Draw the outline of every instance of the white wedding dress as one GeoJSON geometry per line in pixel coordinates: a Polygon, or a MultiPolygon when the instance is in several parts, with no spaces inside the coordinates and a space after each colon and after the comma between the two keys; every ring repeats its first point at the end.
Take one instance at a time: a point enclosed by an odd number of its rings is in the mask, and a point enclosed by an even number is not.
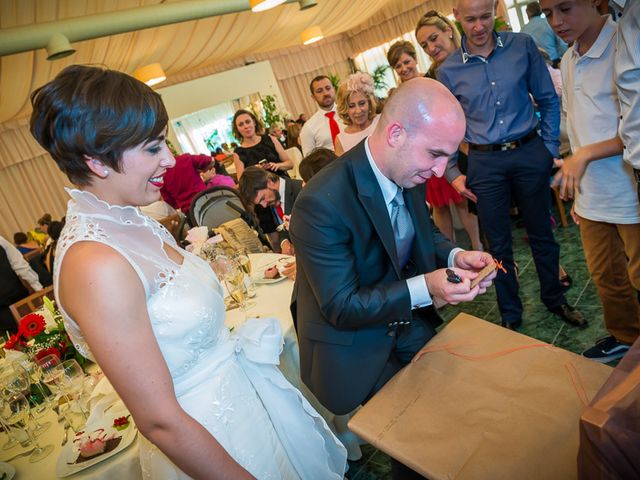
{"type": "MultiPolygon", "coordinates": [[[[103,243],[116,250],[128,260],[138,274],[146,292],[149,317],[157,340],[172,377],[177,398],[183,409],[207,429],[236,461],[258,479],[343,479],[346,463],[346,451],[330,431],[324,421],[297,390],[289,384],[276,367],[282,346],[282,335],[276,319],[251,319],[231,334],[224,324],[224,302],[220,284],[207,262],[177,248],[173,238],[159,223],[143,215],[134,207],[110,206],[90,193],[78,190],[69,190],[72,199],[69,203],[65,227],[59,240],[54,270],[54,290],[58,292],[58,280],[65,253],[76,241],[93,241],[103,243]],[[181,266],[170,260],[163,248],[163,242],[179,250],[185,258],[181,266]]],[[[149,441],[141,440],[140,459],[144,478],[163,479],[189,478],[149,441]]],[[[93,357],[78,326],[64,311],[64,306],[58,302],[67,330],[77,349],[88,358],[93,357]]]]}

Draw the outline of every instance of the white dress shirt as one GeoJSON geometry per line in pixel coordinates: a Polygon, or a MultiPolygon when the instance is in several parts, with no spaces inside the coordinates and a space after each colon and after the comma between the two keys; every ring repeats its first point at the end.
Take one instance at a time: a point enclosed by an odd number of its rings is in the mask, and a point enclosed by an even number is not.
{"type": "MultiPolygon", "coordinates": [[[[573,152],[584,146],[612,138],[617,135],[619,122],[619,104],[617,99],[614,72],[614,61],[617,25],[608,15],[607,20],[594,43],[584,55],[579,55],[577,43],[565,53],[561,63],[561,68],[564,92],[562,100],[563,110],[566,111],[568,135],[573,152]]],[[[575,210],[578,215],[590,220],[615,224],[635,224],[640,222],[640,209],[631,167],[623,162],[621,154],[591,162],[587,167],[581,182],[581,191],[576,193],[575,210]]]]}
{"type": "Polygon", "coordinates": [[[624,159],[636,169],[640,169],[640,0],[626,1],[623,14],[618,23],[618,33],[615,58],[615,71],[616,83],[620,105],[621,119],[619,129],[620,136],[625,147],[624,152],[624,159]]]}
{"type": "Polygon", "coordinates": [[[0,245],[6,252],[8,260],[12,268],[18,276],[29,284],[34,291],[38,291],[43,289],[42,285],[40,284],[38,276],[34,270],[33,271],[18,249],[13,245],[1,236],[0,237],[0,245]]]}
{"type": "MultiPolygon", "coordinates": [[[[369,147],[368,137],[365,143],[365,150],[370,165],[381,189],[389,217],[391,220],[391,202],[395,197],[399,188],[395,183],[382,174],[373,159],[369,147]]],[[[433,302],[427,287],[425,275],[421,274],[406,280],[410,295],[412,309],[420,308],[431,305],[433,302]]],[[[455,255],[464,249],[455,248],[449,253],[448,262],[449,267],[454,266],[455,255]]]]}
{"type": "MultiPolygon", "coordinates": [[[[333,151],[334,147],[329,124],[329,119],[324,115],[329,112],[319,108],[309,119],[303,126],[300,133],[300,142],[303,154],[305,156],[312,152],[315,148],[322,147],[329,149],[333,151]]],[[[330,111],[335,112],[334,118],[339,126],[341,132],[344,130],[345,126],[336,111],[336,105],[335,103],[330,111]]]]}

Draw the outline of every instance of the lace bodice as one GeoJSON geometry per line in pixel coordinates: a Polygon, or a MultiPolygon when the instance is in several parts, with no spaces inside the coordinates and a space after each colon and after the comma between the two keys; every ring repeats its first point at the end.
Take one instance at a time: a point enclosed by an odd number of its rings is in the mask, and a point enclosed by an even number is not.
{"type": "MultiPolygon", "coordinates": [[[[58,292],[59,273],[64,260],[64,255],[73,244],[82,241],[100,242],[116,250],[130,263],[137,273],[145,291],[150,321],[174,381],[183,375],[202,355],[213,347],[223,329],[224,315],[224,306],[221,287],[211,268],[201,259],[181,250],[184,260],[182,265],[178,265],[169,258],[163,248],[163,242],[178,250],[175,240],[163,226],[133,207],[111,206],[87,191],[69,190],[71,197],[68,207],[66,224],[59,239],[54,270],[54,291],[58,292]]],[[[58,300],[58,304],[63,315],[66,329],[79,352],[86,357],[94,359],[77,323],[65,312],[63,304],[58,300]]]]}

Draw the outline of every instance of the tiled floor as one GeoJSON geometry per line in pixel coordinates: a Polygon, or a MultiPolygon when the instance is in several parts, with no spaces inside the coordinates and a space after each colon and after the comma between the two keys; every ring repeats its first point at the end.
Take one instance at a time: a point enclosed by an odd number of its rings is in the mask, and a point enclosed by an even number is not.
{"type": "MultiPolygon", "coordinates": [[[[568,302],[578,308],[589,321],[589,326],[583,330],[566,324],[547,311],[539,297],[539,285],[529,246],[524,239],[525,229],[517,228],[514,220],[513,232],[515,260],[520,264],[520,294],[524,307],[523,324],[519,332],[577,353],[581,352],[607,333],[603,324],[602,308],[594,286],[589,276],[583,254],[578,227],[572,224],[565,228],[560,227],[555,230],[556,239],[561,247],[561,263],[573,279],[573,285],[566,295],[568,302]]],[[[357,462],[351,462],[347,475],[350,480],[381,480],[391,479],[389,457],[367,444],[363,449],[363,458],[357,462]]],[[[440,312],[445,322],[451,321],[459,312],[465,312],[495,323],[500,323],[500,317],[496,301],[494,288],[471,303],[455,306],[447,306],[440,312]]],[[[459,237],[458,244],[464,247],[469,246],[464,231],[456,233],[459,237]]]]}

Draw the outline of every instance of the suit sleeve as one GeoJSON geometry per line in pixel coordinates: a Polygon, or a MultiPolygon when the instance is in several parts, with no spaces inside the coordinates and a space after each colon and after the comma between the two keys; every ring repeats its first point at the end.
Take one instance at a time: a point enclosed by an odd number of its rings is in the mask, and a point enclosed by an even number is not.
{"type": "MultiPolygon", "coordinates": [[[[354,230],[348,227],[336,213],[339,209],[327,195],[321,198],[318,192],[306,196],[304,191],[296,202],[292,216],[290,234],[296,249],[297,262],[310,286],[323,317],[336,328],[345,330],[385,324],[400,317],[411,318],[411,301],[408,287],[405,279],[383,284],[361,285],[360,276],[353,251],[354,245],[354,230]]],[[[300,309],[300,297],[298,303],[300,309]]]]}

